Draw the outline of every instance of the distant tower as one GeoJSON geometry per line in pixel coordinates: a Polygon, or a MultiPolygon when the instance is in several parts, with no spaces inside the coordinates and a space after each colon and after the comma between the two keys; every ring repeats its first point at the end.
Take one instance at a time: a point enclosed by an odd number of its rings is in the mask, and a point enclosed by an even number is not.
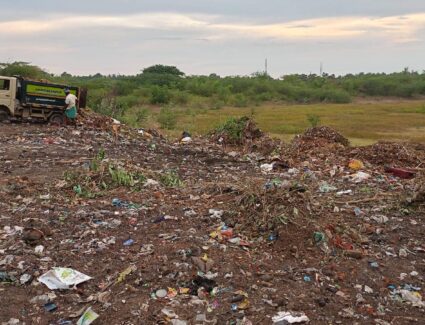
{"type": "Polygon", "coordinates": [[[320,62],[320,76],[324,75],[323,74],[323,64],[324,63],[320,62]]]}
{"type": "Polygon", "coordinates": [[[266,57],[265,62],[265,74],[268,75],[268,61],[266,57]]]}

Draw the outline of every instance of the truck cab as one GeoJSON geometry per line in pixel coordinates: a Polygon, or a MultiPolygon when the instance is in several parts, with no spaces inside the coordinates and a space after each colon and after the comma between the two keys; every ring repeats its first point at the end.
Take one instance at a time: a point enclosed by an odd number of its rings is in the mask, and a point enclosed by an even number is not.
{"type": "Polygon", "coordinates": [[[18,84],[18,79],[14,77],[4,77],[0,76],[0,121],[6,120],[10,116],[14,116],[18,92],[17,88],[18,84]]]}

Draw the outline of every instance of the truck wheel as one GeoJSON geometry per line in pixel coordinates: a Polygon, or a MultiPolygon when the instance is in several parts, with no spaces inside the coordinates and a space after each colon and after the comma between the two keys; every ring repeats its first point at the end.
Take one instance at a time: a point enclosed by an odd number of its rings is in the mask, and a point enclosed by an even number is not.
{"type": "Polygon", "coordinates": [[[63,114],[55,113],[57,114],[54,114],[50,117],[49,122],[52,124],[59,125],[63,124],[64,120],[63,114]]]}
{"type": "Polygon", "coordinates": [[[0,123],[4,123],[8,121],[9,119],[9,114],[5,111],[1,109],[0,110],[0,123]]]}

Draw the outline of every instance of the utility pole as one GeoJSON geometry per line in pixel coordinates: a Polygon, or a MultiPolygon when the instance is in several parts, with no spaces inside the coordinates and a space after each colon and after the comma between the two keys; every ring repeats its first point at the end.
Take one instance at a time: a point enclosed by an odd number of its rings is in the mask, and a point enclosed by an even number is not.
{"type": "Polygon", "coordinates": [[[265,62],[265,74],[268,75],[268,61],[266,57],[265,62]]]}
{"type": "Polygon", "coordinates": [[[320,62],[320,76],[324,75],[323,74],[323,64],[324,63],[320,62]]]}

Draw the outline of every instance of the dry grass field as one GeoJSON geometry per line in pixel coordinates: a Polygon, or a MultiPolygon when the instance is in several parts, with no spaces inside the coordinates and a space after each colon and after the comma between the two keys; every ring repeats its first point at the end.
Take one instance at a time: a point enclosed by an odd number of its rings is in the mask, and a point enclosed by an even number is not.
{"type": "MultiPolygon", "coordinates": [[[[320,119],[319,125],[327,125],[337,130],[352,141],[353,145],[367,145],[380,140],[425,142],[425,101],[421,100],[409,101],[395,100],[387,101],[359,101],[348,104],[321,104],[299,105],[271,104],[259,106],[237,108],[233,107],[226,107],[219,109],[202,109],[174,108],[177,119],[176,127],[172,130],[164,131],[168,136],[178,136],[184,129],[197,135],[205,134],[231,116],[253,116],[261,128],[273,136],[287,141],[310,126],[308,115],[317,115],[320,119]]],[[[153,111],[153,115],[148,122],[149,126],[158,126],[154,121],[158,112],[153,111]]]]}

